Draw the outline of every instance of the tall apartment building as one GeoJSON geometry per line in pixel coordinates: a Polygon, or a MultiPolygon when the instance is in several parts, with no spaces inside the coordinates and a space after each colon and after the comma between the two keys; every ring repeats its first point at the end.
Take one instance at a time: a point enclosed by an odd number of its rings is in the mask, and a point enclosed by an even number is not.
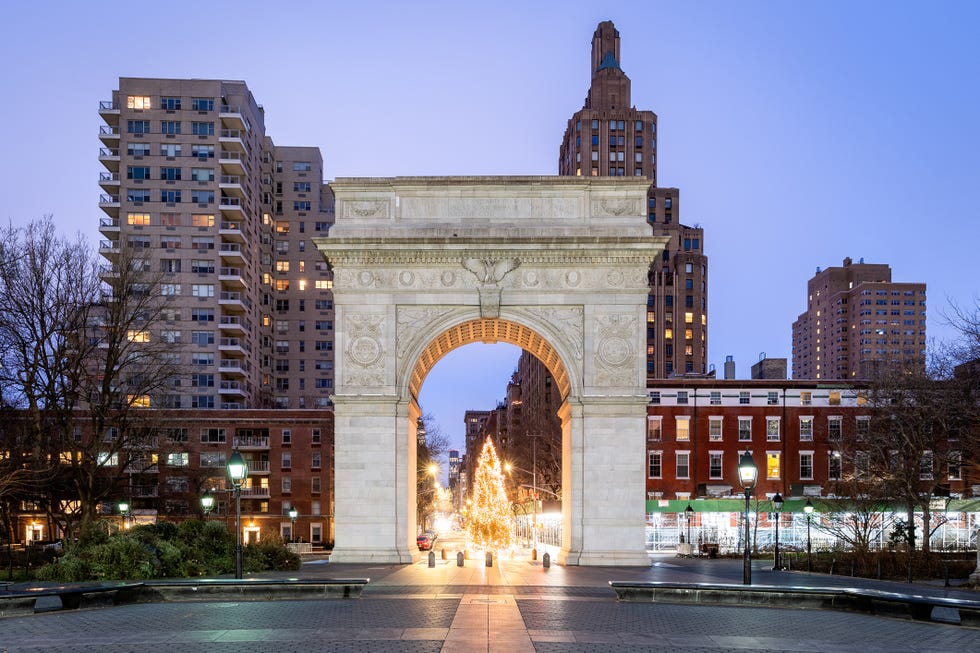
{"type": "Polygon", "coordinates": [[[707,372],[707,258],[704,253],[703,229],[680,224],[679,189],[657,187],[657,115],[651,111],[637,109],[631,105],[631,82],[621,67],[619,33],[610,20],[599,24],[592,40],[591,85],[583,107],[568,120],[559,155],[559,175],[624,176],[646,177],[652,181],[648,199],[648,217],[655,234],[671,237],[660,260],[650,270],[651,291],[648,302],[648,326],[647,373],[650,380],[685,374],[703,374],[707,372]]]}
{"type": "Polygon", "coordinates": [[[842,266],[819,270],[807,283],[807,310],[798,317],[792,326],[793,378],[832,380],[871,379],[881,372],[893,369],[909,369],[924,370],[926,339],[926,286],[922,283],[892,282],[891,268],[886,264],[866,264],[862,259],[856,264],[849,258],[844,258],[842,266]]]}
{"type": "Polygon", "coordinates": [[[180,421],[182,434],[178,440],[160,438],[149,473],[131,473],[129,487],[119,489],[134,505],[134,514],[195,514],[201,490],[221,485],[231,449],[240,449],[252,472],[243,491],[243,512],[250,517],[244,538],[270,528],[315,542],[332,537],[332,415],[329,410],[333,381],[333,308],[331,275],[311,239],[325,234],[332,220],[332,199],[323,178],[319,148],[277,146],[265,132],[264,111],[242,81],[121,78],[111,100],[100,103],[101,175],[101,253],[108,262],[106,274],[133,257],[142,261],[142,268],[160,277],[159,291],[171,300],[164,320],[138,335],[169,344],[168,362],[179,371],[163,393],[149,398],[149,408],[182,409],[160,413],[162,422],[180,421]],[[285,514],[293,506],[300,514],[295,535],[285,514]]]}
{"type": "Polygon", "coordinates": [[[150,335],[174,345],[175,362],[188,370],[167,395],[152,399],[155,407],[213,409],[328,407],[333,375],[333,305],[329,272],[310,239],[326,231],[332,219],[329,190],[322,182],[322,158],[317,147],[277,147],[265,133],[264,112],[243,81],[121,78],[111,101],[101,103],[100,160],[107,170],[100,175],[102,219],[101,254],[115,265],[122,246],[136,251],[167,277],[162,289],[173,301],[168,320],[150,335]]]}

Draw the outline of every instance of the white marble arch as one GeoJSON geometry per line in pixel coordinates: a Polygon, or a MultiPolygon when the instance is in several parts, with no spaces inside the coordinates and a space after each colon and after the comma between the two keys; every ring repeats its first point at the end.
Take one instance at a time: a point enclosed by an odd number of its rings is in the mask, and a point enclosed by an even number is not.
{"type": "Polygon", "coordinates": [[[437,178],[342,179],[331,184],[336,197],[336,220],[327,237],[314,240],[333,270],[335,317],[335,545],[333,562],[410,562],[415,556],[415,419],[419,416],[418,393],[426,375],[443,354],[471,342],[506,341],[531,351],[549,367],[563,396],[563,540],[558,563],[585,565],[648,565],[644,547],[646,380],[645,372],[647,271],[666,243],[645,221],[647,183],[643,180],[539,177],[441,177],[437,178]]]}

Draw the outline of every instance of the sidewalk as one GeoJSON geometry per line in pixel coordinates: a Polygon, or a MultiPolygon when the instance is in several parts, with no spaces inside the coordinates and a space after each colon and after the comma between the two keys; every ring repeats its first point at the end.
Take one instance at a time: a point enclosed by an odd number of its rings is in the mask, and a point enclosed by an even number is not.
{"type": "MultiPolygon", "coordinates": [[[[588,653],[604,651],[703,653],[710,651],[826,651],[830,653],[930,653],[980,650],[980,629],[892,619],[851,612],[763,607],[731,607],[618,602],[608,584],[610,580],[703,583],[741,583],[741,560],[657,557],[650,568],[544,567],[526,557],[497,560],[489,568],[482,557],[457,567],[454,555],[443,561],[440,554],[433,569],[424,560],[410,565],[358,565],[311,561],[299,572],[267,573],[260,577],[314,579],[364,577],[372,579],[361,599],[238,601],[136,604],[99,609],[50,613],[0,619],[0,651],[42,653],[135,653],[201,651],[224,653],[341,651],[416,652],[588,653]]],[[[752,578],[757,584],[819,587],[868,586],[890,591],[936,592],[941,596],[978,596],[967,591],[792,572],[771,572],[771,559],[755,561],[752,578]]]]}

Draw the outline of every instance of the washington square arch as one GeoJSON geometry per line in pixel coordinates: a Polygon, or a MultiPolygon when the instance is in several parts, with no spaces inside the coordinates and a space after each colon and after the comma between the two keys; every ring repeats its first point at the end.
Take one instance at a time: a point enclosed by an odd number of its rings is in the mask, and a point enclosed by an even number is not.
{"type": "Polygon", "coordinates": [[[337,360],[335,374],[335,535],[334,562],[409,563],[415,554],[416,421],[420,414],[418,395],[425,377],[439,359],[456,348],[475,342],[507,342],[531,352],[547,366],[561,392],[563,525],[559,563],[571,565],[649,565],[644,546],[645,506],[646,338],[645,325],[649,269],[668,239],[654,236],[645,216],[649,180],[569,177],[400,177],[396,178],[341,178],[333,183],[337,217],[327,236],[314,242],[333,269],[337,360]]]}

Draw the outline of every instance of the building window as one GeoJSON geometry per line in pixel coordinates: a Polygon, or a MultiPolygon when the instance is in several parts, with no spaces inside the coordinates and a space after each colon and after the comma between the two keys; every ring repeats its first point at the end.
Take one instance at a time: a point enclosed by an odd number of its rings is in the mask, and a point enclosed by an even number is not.
{"type": "Polygon", "coordinates": [[[166,464],[170,467],[187,467],[189,464],[189,452],[177,452],[167,454],[166,464]]]}
{"type": "Polygon", "coordinates": [[[767,394],[767,405],[773,406],[774,405],[778,405],[778,392],[774,391],[768,391],[767,394]]]}
{"type": "Polygon", "coordinates": [[[766,478],[771,480],[780,478],[780,452],[767,452],[766,457],[767,474],[766,478]]]}
{"type": "Polygon", "coordinates": [[[855,425],[855,435],[859,441],[864,441],[870,436],[870,417],[857,417],[855,425]]]}
{"type": "Polygon", "coordinates": [[[282,452],[282,464],[281,466],[283,470],[291,469],[291,452],[282,452]]]}
{"type": "Polygon", "coordinates": [[[746,405],[750,404],[750,393],[747,391],[739,391],[739,405],[746,405]]]}
{"type": "Polygon", "coordinates": [[[191,178],[193,181],[204,182],[209,182],[214,181],[214,168],[202,168],[196,167],[192,169],[191,178]]]}
{"type": "Polygon", "coordinates": [[[177,97],[161,97],[161,109],[169,111],[175,111],[181,109],[181,98],[177,97]]]}
{"type": "Polygon", "coordinates": [[[191,102],[191,110],[200,111],[214,111],[214,99],[212,98],[194,97],[191,102]]]}
{"type": "Polygon", "coordinates": [[[962,462],[962,455],[960,451],[952,451],[949,453],[948,474],[947,476],[948,480],[961,480],[962,478],[961,466],[962,462]]]}
{"type": "Polygon", "coordinates": [[[802,441],[813,441],[813,429],[814,421],[812,416],[807,416],[805,417],[800,417],[799,438],[802,441]]]}
{"type": "Polygon", "coordinates": [[[150,96],[127,96],[127,109],[144,110],[148,110],[152,108],[150,96]]]}
{"type": "Polygon", "coordinates": [[[282,429],[282,444],[291,444],[291,429],[282,429]]]}
{"type": "Polygon", "coordinates": [[[710,405],[721,405],[721,391],[710,391],[710,397],[709,401],[710,405]]]}
{"type": "Polygon", "coordinates": [[[146,134],[150,133],[150,121],[146,120],[127,120],[127,133],[136,134],[146,134]]]}
{"type": "Polygon", "coordinates": [[[709,441],[721,441],[723,438],[723,417],[709,417],[709,441]]]}
{"type": "Polygon", "coordinates": [[[862,479],[867,479],[870,475],[870,456],[868,452],[864,451],[859,451],[855,453],[854,460],[855,476],[862,479]]]}
{"type": "Polygon", "coordinates": [[[812,404],[812,392],[801,392],[800,399],[800,405],[807,406],[812,404]]]}
{"type": "Polygon", "coordinates": [[[767,441],[780,441],[780,417],[766,417],[766,425],[767,441]]]}
{"type": "Polygon", "coordinates": [[[311,454],[311,468],[315,470],[321,468],[321,453],[317,451],[311,454]]]}
{"type": "Polygon", "coordinates": [[[840,480],[842,476],[842,460],[840,452],[830,452],[828,455],[828,476],[829,480],[840,480]]]}
{"type": "Polygon", "coordinates": [[[653,417],[648,417],[647,439],[651,441],[660,441],[662,438],[662,417],[653,417]]]}
{"type": "Polygon", "coordinates": [[[201,442],[206,444],[211,443],[222,443],[226,442],[226,430],[223,428],[201,428],[200,433],[200,438],[201,442]]]}
{"type": "Polygon", "coordinates": [[[161,134],[174,135],[181,134],[181,121],[161,121],[161,134]]]}
{"type": "Polygon", "coordinates": [[[226,452],[202,452],[200,455],[200,467],[205,468],[222,468],[226,467],[226,452]]]}
{"type": "Polygon", "coordinates": [[[919,480],[933,480],[934,464],[934,457],[932,451],[925,451],[920,459],[919,470],[919,480]]]}
{"type": "Polygon", "coordinates": [[[685,479],[689,478],[690,471],[689,464],[689,452],[685,451],[678,451],[676,454],[676,471],[675,478],[680,479],[685,479]]]}
{"type": "Polygon", "coordinates": [[[678,391],[677,396],[677,405],[684,405],[688,404],[688,391],[678,391]]]}
{"type": "Polygon", "coordinates": [[[738,440],[742,442],[752,441],[752,421],[751,417],[738,417],[738,440]]]}
{"type": "Polygon", "coordinates": [[[686,441],[690,440],[690,417],[686,416],[678,416],[675,418],[676,422],[676,441],[686,441]]]}
{"type": "Polygon", "coordinates": [[[192,284],[192,297],[214,297],[214,284],[192,284]]]}
{"type": "Polygon", "coordinates": [[[719,480],[723,478],[723,452],[709,452],[709,478],[713,480],[719,480]]]}
{"type": "Polygon", "coordinates": [[[828,417],[828,438],[833,441],[840,440],[842,436],[842,417],[838,416],[828,417]]]}
{"type": "Polygon", "coordinates": [[[813,480],[813,466],[814,456],[813,452],[800,452],[800,480],[813,480]]]}
{"type": "Polygon", "coordinates": [[[841,393],[838,391],[830,391],[828,398],[829,405],[840,405],[841,401],[841,393]]]}

